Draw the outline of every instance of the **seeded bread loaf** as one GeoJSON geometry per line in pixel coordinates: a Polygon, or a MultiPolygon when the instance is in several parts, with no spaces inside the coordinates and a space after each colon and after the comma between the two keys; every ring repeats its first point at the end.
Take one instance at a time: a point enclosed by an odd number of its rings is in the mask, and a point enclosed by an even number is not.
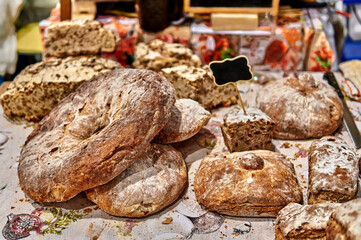
{"type": "Polygon", "coordinates": [[[43,117],[62,99],[72,92],[82,83],[90,79],[97,74],[114,69],[119,68],[120,64],[114,61],[92,56],[87,57],[83,56],[81,57],[70,57],[62,59],[52,59],[31,65],[24,69],[14,80],[10,85],[5,93],[1,95],[0,102],[6,116],[10,119],[16,121],[22,120],[33,121],[39,121],[43,117]]]}
{"type": "Polygon", "coordinates": [[[215,153],[207,156],[203,159],[195,177],[194,187],[194,191],[198,201],[210,211],[216,211],[220,213],[235,216],[276,216],[280,210],[288,204],[294,202],[298,203],[302,202],[302,192],[297,180],[293,165],[284,155],[266,150],[256,150],[252,151],[236,152],[230,154],[224,153],[215,153]]]}
{"type": "Polygon", "coordinates": [[[247,115],[244,114],[243,110],[238,107],[235,107],[228,113],[224,117],[224,122],[221,126],[221,128],[225,144],[230,152],[238,151],[255,150],[262,149],[266,150],[270,150],[271,148],[275,124],[267,115],[260,110],[255,108],[250,108],[246,109],[247,115]]]}
{"type": "Polygon", "coordinates": [[[200,131],[203,126],[206,125],[211,117],[211,113],[198,104],[200,103],[190,99],[177,99],[172,111],[171,117],[163,129],[158,134],[153,141],[159,143],[165,144],[178,142],[183,141],[190,138],[200,131]]]}
{"type": "Polygon", "coordinates": [[[159,211],[176,200],[180,195],[186,185],[187,179],[187,170],[183,159],[181,153],[170,146],[155,144],[151,144],[137,159],[134,163],[118,176],[108,183],[86,191],[87,197],[105,211],[113,215],[129,217],[143,217],[159,211]]]}
{"type": "Polygon", "coordinates": [[[161,73],[166,79],[172,83],[176,90],[177,94],[177,98],[189,98],[194,100],[200,103],[204,107],[208,109],[213,108],[219,106],[228,106],[237,102],[238,96],[238,89],[233,84],[229,84],[221,86],[216,85],[213,80],[211,71],[208,67],[202,68],[191,67],[183,65],[170,68],[164,68],[161,73]]]}
{"type": "Polygon", "coordinates": [[[116,47],[116,41],[115,34],[111,31],[103,28],[101,23],[99,21],[81,20],[74,21],[64,21],[52,24],[47,28],[47,32],[44,39],[45,53],[45,57],[63,57],[80,55],[91,54],[98,54],[104,52],[113,52],[116,47]]]}
{"type": "Polygon", "coordinates": [[[310,74],[302,74],[297,78],[291,77],[284,79],[270,82],[263,86],[259,92],[256,101],[259,108],[275,121],[276,125],[275,132],[275,138],[286,139],[297,139],[318,138],[332,134],[339,126],[342,120],[343,114],[343,106],[335,90],[325,82],[314,79],[310,74]]]}
{"type": "Polygon", "coordinates": [[[356,197],[357,189],[357,183],[359,171],[358,166],[358,159],[353,149],[348,146],[345,141],[339,138],[331,136],[327,136],[315,141],[311,144],[308,156],[309,160],[309,177],[308,200],[309,204],[331,201],[334,202],[343,202],[348,201],[356,197]]]}
{"type": "Polygon", "coordinates": [[[176,43],[166,43],[158,39],[152,41],[148,44],[142,43],[138,43],[135,48],[133,67],[140,69],[147,69],[159,72],[164,68],[167,68],[180,65],[184,65],[197,67],[201,67],[201,61],[199,57],[193,53],[191,49],[187,48],[180,44],[176,43]]]}
{"type": "Polygon", "coordinates": [[[361,240],[361,199],[356,199],[342,204],[335,211],[331,216],[326,228],[326,240],[361,240]]]}
{"type": "Polygon", "coordinates": [[[331,215],[340,204],[338,203],[322,203],[311,205],[301,205],[297,203],[290,203],[284,208],[280,211],[277,217],[276,224],[276,228],[275,239],[278,240],[324,240],[326,237],[326,227],[331,215]]]}
{"type": "Polygon", "coordinates": [[[175,102],[175,92],[171,84],[157,73],[148,70],[118,69],[99,74],[81,85],[77,90],[66,97],[47,115],[42,119],[34,130],[28,137],[24,146],[21,151],[18,169],[19,182],[22,189],[32,200],[39,202],[57,202],[66,201],[83,191],[109,182],[132,164],[155,136],[166,124],[171,114],[171,110],[175,102]]]}

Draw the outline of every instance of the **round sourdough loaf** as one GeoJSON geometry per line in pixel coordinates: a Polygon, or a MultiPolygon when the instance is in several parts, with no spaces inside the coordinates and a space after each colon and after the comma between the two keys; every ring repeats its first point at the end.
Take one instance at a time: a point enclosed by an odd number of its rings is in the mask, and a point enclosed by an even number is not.
{"type": "Polygon", "coordinates": [[[168,122],[165,126],[159,133],[153,141],[156,142],[165,144],[178,142],[183,141],[190,138],[200,131],[203,126],[206,125],[211,117],[211,113],[205,109],[197,102],[191,99],[177,99],[175,104],[172,110],[171,116],[168,122]]]}
{"type": "Polygon", "coordinates": [[[183,159],[180,153],[170,146],[155,144],[151,144],[148,149],[143,152],[133,164],[114,179],[108,183],[86,191],[87,197],[105,211],[113,215],[129,217],[142,217],[159,211],[176,200],[182,192],[187,182],[187,170],[183,159]]]}
{"type": "Polygon", "coordinates": [[[276,216],[279,211],[289,203],[294,202],[298,203],[302,201],[302,192],[297,180],[293,165],[284,155],[266,150],[249,151],[229,153],[215,153],[207,156],[203,159],[195,177],[194,187],[194,191],[199,203],[203,204],[210,211],[216,211],[220,213],[235,216],[276,216]]]}
{"type": "Polygon", "coordinates": [[[343,114],[343,106],[335,90],[325,82],[314,79],[310,74],[301,74],[298,79],[291,77],[286,79],[270,82],[264,86],[258,94],[256,101],[259,108],[276,122],[275,134],[274,138],[287,139],[297,139],[318,138],[332,134],[339,126],[342,120],[343,114]]]}
{"type": "Polygon", "coordinates": [[[73,197],[82,191],[108,182],[118,175],[134,162],[138,156],[160,130],[164,127],[170,116],[172,108],[175,102],[175,91],[170,83],[158,74],[148,70],[119,69],[100,74],[83,84],[74,92],[64,99],[46,116],[42,119],[36,128],[29,136],[21,152],[18,173],[21,188],[32,199],[39,202],[54,202],[65,201],[73,197]]]}

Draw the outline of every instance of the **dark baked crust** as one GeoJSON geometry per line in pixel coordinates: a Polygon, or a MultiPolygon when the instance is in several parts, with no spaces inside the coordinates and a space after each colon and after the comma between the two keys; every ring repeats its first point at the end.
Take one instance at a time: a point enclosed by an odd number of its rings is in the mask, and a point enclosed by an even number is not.
{"type": "Polygon", "coordinates": [[[348,240],[346,233],[346,231],[333,217],[332,215],[327,225],[326,232],[326,240],[348,240]]]}
{"type": "Polygon", "coordinates": [[[170,146],[155,144],[151,144],[149,148],[141,154],[135,162],[118,176],[108,183],[86,191],[87,197],[105,211],[116,216],[135,217],[143,217],[159,211],[176,200],[180,195],[186,185],[187,179],[187,170],[181,154],[176,150],[170,146]]]}
{"type": "Polygon", "coordinates": [[[332,202],[345,202],[356,197],[357,191],[358,167],[358,159],[355,152],[346,143],[346,142],[339,138],[331,136],[327,136],[315,141],[311,144],[308,156],[309,160],[309,178],[308,199],[308,203],[311,204],[331,201],[332,202]]]}
{"type": "Polygon", "coordinates": [[[253,151],[237,152],[231,154],[223,153],[215,153],[207,156],[203,159],[195,177],[194,190],[197,198],[199,202],[208,208],[208,210],[235,216],[276,216],[279,210],[291,202],[302,202],[302,194],[292,164],[284,155],[266,150],[257,150],[253,151]]]}
{"type": "Polygon", "coordinates": [[[28,137],[24,147],[21,152],[18,172],[21,188],[32,199],[39,202],[46,202],[65,201],[73,197],[80,192],[108,182],[119,174],[135,161],[137,157],[166,123],[170,116],[171,110],[175,102],[175,92],[171,84],[158,74],[147,70],[119,69],[98,75],[81,85],[76,91],[65,98],[46,116],[40,122],[37,127],[28,137]]]}
{"type": "Polygon", "coordinates": [[[333,88],[324,82],[316,80],[310,75],[300,75],[299,79],[291,78],[274,81],[267,83],[259,92],[256,100],[259,108],[275,121],[276,125],[275,132],[275,138],[286,139],[297,139],[318,138],[332,134],[338,127],[342,121],[343,113],[343,106],[338,96],[333,88]]]}

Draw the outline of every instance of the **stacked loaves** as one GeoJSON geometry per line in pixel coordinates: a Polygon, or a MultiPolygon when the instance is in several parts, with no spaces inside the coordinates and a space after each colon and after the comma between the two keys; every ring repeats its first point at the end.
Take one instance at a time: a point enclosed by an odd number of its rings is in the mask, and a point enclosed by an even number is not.
{"type": "MultiPolygon", "coordinates": [[[[171,84],[158,74],[147,70],[119,69],[97,75],[83,84],[53,108],[51,112],[40,121],[38,125],[29,136],[21,152],[18,170],[21,189],[32,199],[38,202],[58,202],[67,201],[82,191],[87,191],[87,196],[104,210],[114,215],[123,216],[141,217],[158,211],[176,200],[182,192],[187,181],[186,167],[181,154],[170,146],[150,143],[168,123],[175,128],[169,138],[182,139],[192,136],[209,118],[210,114],[194,101],[180,101],[176,104],[175,91],[171,84]],[[191,122],[186,121],[195,111],[200,111],[197,118],[193,117],[191,122]],[[190,109],[194,112],[182,111],[181,115],[172,115],[183,109],[190,109]],[[177,134],[186,136],[175,136],[177,134]]],[[[162,136],[167,138],[167,132],[163,132],[162,136]]]]}

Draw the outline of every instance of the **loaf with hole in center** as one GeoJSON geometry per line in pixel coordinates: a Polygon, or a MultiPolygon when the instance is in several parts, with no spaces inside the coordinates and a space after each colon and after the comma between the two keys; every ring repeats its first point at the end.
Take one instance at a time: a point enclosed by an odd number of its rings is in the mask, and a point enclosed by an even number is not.
{"type": "Polygon", "coordinates": [[[56,202],[65,201],[73,197],[82,191],[107,183],[118,175],[135,161],[139,154],[143,151],[158,132],[162,129],[169,119],[175,100],[175,91],[170,83],[158,74],[148,70],[119,69],[100,74],[83,84],[74,92],[64,99],[46,116],[42,119],[36,128],[29,136],[21,152],[18,173],[21,189],[33,200],[39,202],[56,202]]]}

